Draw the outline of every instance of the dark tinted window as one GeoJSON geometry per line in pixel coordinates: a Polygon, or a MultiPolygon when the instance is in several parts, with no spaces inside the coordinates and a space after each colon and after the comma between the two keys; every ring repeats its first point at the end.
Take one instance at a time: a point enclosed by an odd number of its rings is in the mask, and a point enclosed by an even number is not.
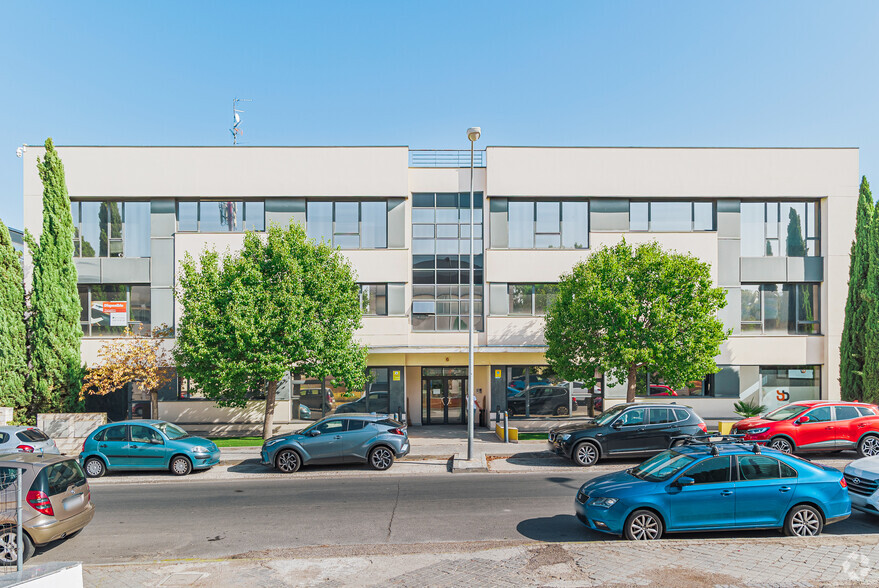
{"type": "Polygon", "coordinates": [[[5,490],[11,486],[13,486],[16,480],[17,474],[17,470],[14,468],[10,468],[4,467],[0,469],[0,491],[5,490]]]}
{"type": "Polygon", "coordinates": [[[730,481],[730,457],[716,457],[708,459],[696,464],[686,471],[683,475],[693,478],[696,484],[721,483],[730,481]]]}
{"type": "Polygon", "coordinates": [[[8,434],[4,432],[0,432],[0,443],[5,443],[10,440],[9,439],[9,434],[8,434]]]}
{"type": "Polygon", "coordinates": [[[782,478],[794,478],[798,476],[796,470],[784,462],[780,461],[780,474],[782,478]]]}
{"type": "Polygon", "coordinates": [[[130,428],[131,441],[134,442],[147,443],[151,443],[154,441],[158,443],[162,443],[161,435],[155,430],[149,427],[141,425],[131,425],[130,428]]]}
{"type": "Polygon", "coordinates": [[[835,407],[836,415],[836,420],[848,420],[856,418],[859,418],[860,414],[857,409],[853,406],[839,406],[839,405],[835,407]]]}
{"type": "Polygon", "coordinates": [[[48,494],[51,496],[65,492],[72,485],[79,485],[85,482],[85,477],[82,470],[76,461],[72,460],[69,460],[48,466],[44,471],[48,485],[48,494]]]}
{"type": "Polygon", "coordinates": [[[810,411],[805,415],[809,417],[809,422],[829,422],[831,419],[831,406],[824,406],[822,407],[816,408],[810,411]]]}
{"type": "Polygon", "coordinates": [[[689,418],[689,413],[684,409],[674,409],[674,413],[676,417],[677,420],[688,420],[689,418]]]}
{"type": "Polygon", "coordinates": [[[768,456],[740,456],[738,459],[740,476],[741,480],[762,480],[779,478],[779,461],[768,456]]]}
{"type": "Polygon", "coordinates": [[[43,432],[38,429],[32,428],[34,429],[29,429],[18,432],[16,435],[21,441],[38,442],[43,442],[49,439],[43,432]]]}
{"type": "Polygon", "coordinates": [[[348,419],[348,426],[347,431],[353,431],[362,429],[366,425],[365,421],[356,419],[348,419]]]}
{"type": "Polygon", "coordinates": [[[650,424],[660,424],[674,422],[676,419],[672,409],[664,408],[649,408],[650,418],[650,424]]]}
{"type": "Polygon", "coordinates": [[[127,425],[119,425],[121,426],[116,426],[105,429],[103,441],[127,441],[127,425]]]}
{"type": "Polygon", "coordinates": [[[862,416],[875,416],[875,414],[867,407],[862,406],[858,406],[857,409],[862,416]]]}
{"type": "Polygon", "coordinates": [[[93,439],[96,441],[103,441],[104,439],[105,434],[105,430],[101,430],[96,433],[95,434],[93,439]]]}

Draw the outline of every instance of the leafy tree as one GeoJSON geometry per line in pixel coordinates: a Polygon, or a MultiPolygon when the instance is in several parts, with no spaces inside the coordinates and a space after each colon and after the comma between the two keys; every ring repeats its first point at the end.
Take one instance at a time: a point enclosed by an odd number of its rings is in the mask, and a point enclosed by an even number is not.
{"type": "Polygon", "coordinates": [[[158,390],[171,381],[173,364],[170,353],[163,347],[163,338],[170,336],[170,330],[164,326],[154,329],[151,336],[140,336],[126,329],[124,337],[107,342],[98,352],[99,360],[97,365],[88,371],[80,391],[80,400],[84,399],[86,394],[106,395],[116,391],[131,383],[137,383],[150,393],[152,418],[158,418],[158,390]]]}
{"type": "MultiPolygon", "coordinates": [[[[864,325],[864,355],[862,376],[863,392],[862,400],[870,402],[879,402],[879,220],[879,204],[873,209],[873,218],[870,229],[869,246],[869,259],[865,289],[862,297],[867,307],[864,325]]],[[[853,323],[852,328],[860,327],[853,323]]],[[[844,391],[848,396],[851,392],[844,391]]]]}
{"type": "Polygon", "coordinates": [[[32,398],[28,416],[32,418],[39,412],[77,411],[80,405],[78,400],[83,371],[80,358],[80,341],[82,332],[79,320],[81,310],[77,287],[77,274],[73,260],[73,224],[63,165],[50,139],[46,139],[46,156],[37,165],[43,185],[43,224],[39,243],[26,231],[25,238],[33,260],[33,280],[28,321],[30,363],[26,386],[32,398]]]}
{"type": "Polygon", "coordinates": [[[847,400],[858,400],[864,398],[864,392],[865,326],[870,303],[867,299],[868,289],[867,284],[870,261],[870,237],[873,220],[873,201],[868,181],[864,175],[861,183],[856,216],[855,237],[851,247],[849,284],[840,350],[840,381],[842,397],[847,400]]]}
{"type": "Polygon", "coordinates": [[[675,388],[719,370],[714,361],[719,346],[729,334],[715,312],[726,305],[724,289],[712,286],[709,266],[692,256],[666,252],[656,242],[632,247],[624,241],[615,246],[602,248],[561,277],[557,297],[546,315],[547,362],[563,379],[584,382],[587,387],[594,385],[596,371],[604,373],[612,381],[627,381],[627,401],[635,400],[638,368],[647,368],[675,388]]]}
{"type": "Polygon", "coordinates": [[[24,389],[24,385],[27,366],[25,316],[25,301],[23,271],[19,253],[14,249],[8,228],[0,221],[0,375],[0,405],[14,407],[17,412],[27,407],[28,397],[24,389]]]}
{"type": "Polygon", "coordinates": [[[246,234],[242,252],[221,257],[215,250],[205,250],[197,261],[187,254],[183,262],[177,297],[183,308],[174,353],[180,376],[191,379],[191,386],[222,406],[243,406],[249,397],[265,389],[266,399],[263,437],[271,436],[278,381],[287,373],[292,372],[321,380],[332,378],[352,389],[363,389],[366,377],[366,349],[354,340],[354,332],[361,324],[359,289],[349,264],[341,254],[325,243],[318,244],[308,239],[301,225],[292,222],[288,229],[272,226],[263,240],[255,233],[246,234]]]}

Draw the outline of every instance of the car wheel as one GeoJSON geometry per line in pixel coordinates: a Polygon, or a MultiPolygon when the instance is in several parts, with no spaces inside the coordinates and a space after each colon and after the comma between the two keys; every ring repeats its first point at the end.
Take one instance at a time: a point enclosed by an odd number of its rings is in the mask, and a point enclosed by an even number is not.
{"type": "Polygon", "coordinates": [[[789,454],[792,453],[794,448],[792,443],[788,439],[781,437],[776,437],[771,439],[769,443],[769,447],[776,450],[789,454]]]}
{"type": "MultiPolygon", "coordinates": [[[[17,564],[17,531],[15,526],[5,526],[0,529],[0,566],[12,566],[17,564]]],[[[22,532],[23,552],[23,562],[27,562],[34,553],[35,549],[33,544],[27,533],[22,532]]]]}
{"type": "Polygon", "coordinates": [[[369,465],[376,470],[386,470],[391,467],[394,461],[394,455],[392,451],[386,447],[380,446],[371,450],[368,459],[369,465]]]}
{"type": "Polygon", "coordinates": [[[587,442],[582,442],[575,446],[572,455],[574,463],[583,467],[595,465],[599,458],[599,452],[597,447],[593,443],[587,442]]]}
{"type": "Polygon", "coordinates": [[[861,457],[869,457],[879,455],[879,437],[872,435],[868,435],[863,437],[858,444],[858,452],[861,457]]]}
{"type": "Polygon", "coordinates": [[[569,414],[568,407],[563,405],[559,405],[555,410],[555,414],[558,416],[564,416],[569,414]]]}
{"type": "Polygon", "coordinates": [[[820,535],[823,528],[823,519],[821,514],[813,507],[809,505],[798,505],[789,512],[785,520],[784,529],[784,533],[789,536],[807,537],[820,535]]]}
{"type": "Polygon", "coordinates": [[[656,540],[662,537],[663,531],[663,524],[661,518],[655,513],[651,511],[642,509],[634,511],[626,520],[624,530],[626,538],[630,540],[656,540]]]}
{"type": "Polygon", "coordinates": [[[296,451],[290,449],[286,449],[279,452],[275,460],[275,465],[276,469],[283,473],[295,473],[301,467],[301,459],[296,451]]]}
{"type": "Polygon", "coordinates": [[[177,476],[184,476],[189,474],[192,470],[192,464],[189,459],[183,456],[177,456],[172,459],[169,470],[177,476]]]}
{"type": "Polygon", "coordinates": [[[98,478],[103,476],[106,472],[106,467],[102,459],[95,457],[89,457],[84,464],[84,469],[87,476],[91,478],[98,478]]]}

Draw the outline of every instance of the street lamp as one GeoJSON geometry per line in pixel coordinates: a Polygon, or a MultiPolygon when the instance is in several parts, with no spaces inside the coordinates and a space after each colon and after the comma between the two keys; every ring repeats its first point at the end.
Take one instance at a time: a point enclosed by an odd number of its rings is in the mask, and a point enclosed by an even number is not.
{"type": "Polygon", "coordinates": [[[468,426],[467,460],[471,461],[473,453],[474,425],[475,412],[474,391],[474,345],[473,341],[474,333],[474,263],[475,255],[474,246],[475,242],[474,235],[474,190],[473,186],[474,176],[474,142],[480,138],[481,132],[481,127],[472,127],[467,129],[467,137],[471,144],[470,173],[470,194],[469,239],[470,243],[469,286],[468,350],[468,426]]]}

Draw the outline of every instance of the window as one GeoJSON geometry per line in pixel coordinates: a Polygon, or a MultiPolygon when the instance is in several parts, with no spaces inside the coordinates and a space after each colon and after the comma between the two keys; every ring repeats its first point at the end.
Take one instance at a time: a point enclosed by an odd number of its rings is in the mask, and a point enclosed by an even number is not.
{"type": "Polygon", "coordinates": [[[710,374],[703,379],[690,382],[681,387],[673,388],[665,383],[664,379],[650,370],[639,369],[636,378],[636,396],[648,396],[657,398],[666,397],[670,400],[676,396],[715,396],[715,374],[710,374]]]}
{"type": "Polygon", "coordinates": [[[869,408],[862,406],[858,406],[856,407],[861,416],[875,416],[874,412],[869,409],[869,408]]]}
{"type": "Polygon", "coordinates": [[[533,201],[511,199],[508,204],[508,247],[512,249],[588,249],[589,211],[588,201],[549,201],[545,200],[533,201]]]}
{"type": "Polygon", "coordinates": [[[17,438],[21,441],[38,443],[48,441],[49,437],[40,430],[35,428],[30,428],[16,433],[17,438]]]}
{"type": "Polygon", "coordinates": [[[127,441],[127,426],[121,425],[123,426],[116,426],[108,428],[104,431],[104,441],[111,442],[111,441],[122,442],[127,441]]]}
{"type": "Polygon", "coordinates": [[[683,473],[683,476],[691,477],[696,484],[721,483],[730,482],[731,478],[730,473],[730,457],[713,457],[700,462],[694,465],[689,469],[683,473]]]}
{"type": "Polygon", "coordinates": [[[368,316],[387,316],[388,312],[387,307],[387,284],[360,284],[360,305],[363,315],[368,316]]]}
{"type": "Polygon", "coordinates": [[[48,495],[53,496],[63,493],[71,486],[78,486],[86,483],[84,472],[75,460],[66,460],[46,467],[41,474],[45,475],[48,488],[48,495]]]}
{"type": "Polygon", "coordinates": [[[348,426],[347,431],[349,432],[363,429],[367,423],[365,421],[357,419],[348,419],[348,426]]]}
{"type": "Polygon", "coordinates": [[[740,385],[742,390],[749,390],[742,398],[744,401],[766,406],[769,412],[792,402],[807,400],[815,400],[821,398],[820,374],[821,366],[759,366],[759,380],[753,381],[743,380],[740,385]]]}
{"type": "Polygon", "coordinates": [[[85,337],[106,337],[123,336],[126,328],[137,334],[147,335],[151,332],[150,288],[148,285],[79,284],[78,289],[81,306],[80,323],[85,337]]]}
{"type": "Polygon", "coordinates": [[[342,432],[346,430],[346,420],[329,420],[318,424],[312,428],[315,430],[320,431],[320,433],[324,435],[342,432]]]}
{"type": "Polygon", "coordinates": [[[782,256],[795,257],[820,255],[819,202],[741,202],[741,257],[782,256]]]}
{"type": "Polygon", "coordinates": [[[626,411],[620,418],[619,421],[623,426],[632,426],[643,425],[647,423],[646,413],[646,409],[642,408],[637,408],[626,411]]]}
{"type": "Polygon", "coordinates": [[[204,200],[202,201],[178,201],[177,206],[177,230],[183,232],[228,232],[265,231],[265,208],[264,201],[250,201],[204,200]]]}
{"type": "Polygon", "coordinates": [[[688,232],[715,231],[715,202],[701,201],[630,201],[630,231],[669,232],[688,232]]]}
{"type": "Polygon", "coordinates": [[[557,284],[508,284],[509,310],[509,315],[540,316],[545,315],[547,310],[552,304],[557,294],[557,284]]]}
{"type": "Polygon", "coordinates": [[[163,442],[160,434],[155,430],[149,427],[140,425],[130,425],[130,434],[132,442],[136,442],[154,444],[162,444],[163,442]]]}
{"type": "Polygon", "coordinates": [[[744,481],[776,479],[782,477],[780,469],[779,461],[771,457],[754,455],[756,456],[739,456],[738,460],[740,479],[744,481]]]}
{"type": "Polygon", "coordinates": [[[662,424],[674,422],[677,420],[672,409],[664,408],[649,408],[650,424],[662,424]]]}
{"type": "Polygon", "coordinates": [[[378,249],[387,247],[387,201],[359,201],[355,200],[333,201],[323,201],[309,200],[306,204],[306,229],[308,236],[318,242],[325,241],[336,247],[344,249],[378,249]]]}
{"type": "Polygon", "coordinates": [[[835,420],[840,421],[845,420],[849,420],[857,418],[861,416],[857,409],[853,406],[835,405],[835,420]]]}
{"type": "Polygon", "coordinates": [[[831,415],[831,406],[824,406],[812,410],[805,414],[809,419],[809,423],[816,423],[829,422],[832,420],[831,415]]]}
{"type": "Polygon", "coordinates": [[[150,202],[97,202],[91,201],[83,202],[75,201],[70,203],[74,229],[74,257],[92,258],[97,257],[150,257],[150,202]]]}
{"type": "Polygon", "coordinates": [[[676,420],[681,421],[689,419],[689,415],[685,409],[680,409],[676,408],[675,410],[674,408],[674,415],[675,413],[676,420]]]}
{"type": "Polygon", "coordinates": [[[760,285],[741,285],[741,330],[743,334],[785,335],[790,334],[820,334],[820,311],[819,306],[820,284],[762,284],[760,285]]]}

